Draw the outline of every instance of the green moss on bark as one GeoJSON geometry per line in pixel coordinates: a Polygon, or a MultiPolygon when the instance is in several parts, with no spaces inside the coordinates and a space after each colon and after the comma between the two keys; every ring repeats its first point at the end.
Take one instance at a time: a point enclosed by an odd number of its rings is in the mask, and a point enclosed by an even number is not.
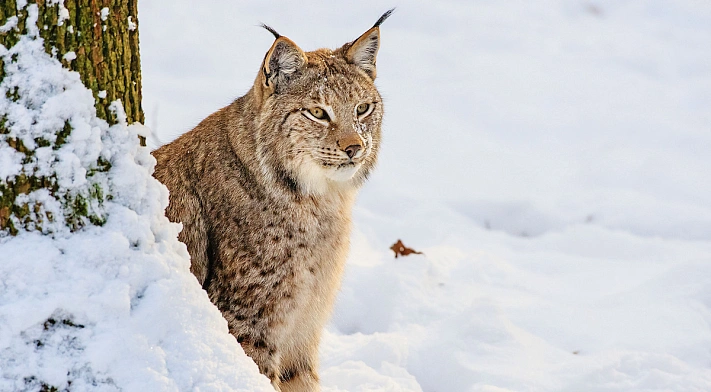
{"type": "MultiPolygon", "coordinates": [[[[129,123],[144,122],[144,116],[141,106],[141,79],[138,28],[131,30],[129,24],[129,16],[133,23],[137,23],[137,0],[64,0],[64,5],[69,13],[69,18],[60,22],[58,4],[50,4],[45,0],[29,1],[38,5],[40,13],[38,23],[46,51],[61,61],[64,66],[80,73],[83,84],[93,91],[96,102],[97,115],[112,124],[116,122],[109,109],[109,104],[117,99],[121,100],[129,123]],[[73,61],[63,57],[68,52],[74,52],[76,57],[73,61]],[[109,10],[106,20],[102,20],[101,11],[104,7],[109,10]],[[99,98],[100,91],[106,91],[106,98],[99,98]]],[[[11,48],[27,30],[25,25],[27,10],[17,10],[16,0],[3,0],[0,4],[0,25],[4,24],[9,18],[15,16],[19,18],[18,28],[0,34],[0,44],[11,48]]]]}
{"type": "MultiPolygon", "coordinates": [[[[132,23],[137,23],[137,0],[64,0],[63,4],[68,12],[68,19],[60,16],[60,5],[46,0],[29,0],[28,4],[36,4],[39,11],[37,24],[46,52],[61,62],[64,67],[78,72],[84,85],[91,90],[94,96],[97,116],[112,124],[118,122],[109,107],[112,101],[121,100],[128,122],[145,122],[141,105],[141,81],[138,30],[129,27],[129,16],[132,23]],[[102,19],[103,8],[108,9],[108,15],[102,19]]],[[[22,202],[33,192],[44,188],[67,209],[63,217],[70,230],[76,230],[89,223],[99,225],[104,223],[105,218],[96,212],[94,207],[110,197],[100,184],[91,182],[91,178],[98,173],[110,170],[110,163],[100,158],[86,170],[90,186],[86,192],[73,193],[60,189],[55,175],[42,175],[30,170],[8,179],[0,179],[0,231],[16,235],[20,229],[36,230],[45,223],[58,219],[35,201],[22,202]]],[[[73,130],[69,121],[49,135],[34,138],[35,146],[28,148],[18,138],[12,137],[5,118],[0,113],[0,143],[9,146],[22,155],[22,164],[29,167],[36,158],[35,149],[47,147],[57,150],[67,142],[73,130]]],[[[0,33],[0,45],[10,48],[16,44],[22,36],[28,34],[28,12],[27,7],[17,10],[17,0],[3,0],[0,4],[0,26],[5,25],[10,18],[17,18],[16,27],[0,33]]],[[[14,101],[20,101],[18,89],[9,89],[5,96],[14,101]]],[[[0,58],[0,83],[4,80],[7,70],[0,58]]]]}

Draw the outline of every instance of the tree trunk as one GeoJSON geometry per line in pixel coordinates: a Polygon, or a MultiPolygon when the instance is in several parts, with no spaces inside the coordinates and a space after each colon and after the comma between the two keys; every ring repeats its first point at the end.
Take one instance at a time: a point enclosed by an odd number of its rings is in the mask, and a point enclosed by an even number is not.
{"type": "MultiPolygon", "coordinates": [[[[64,66],[79,73],[85,86],[93,91],[96,105],[97,116],[106,120],[112,125],[117,119],[112,118],[109,104],[115,100],[120,98],[126,113],[128,123],[144,122],[144,115],[141,106],[141,81],[137,13],[137,0],[63,0],[63,7],[60,6],[61,0],[38,0],[40,36],[44,39],[45,50],[61,61],[64,66]]],[[[14,45],[21,35],[27,34],[26,25],[27,9],[17,10],[17,0],[3,0],[0,4],[0,25],[12,17],[18,17],[17,28],[0,34],[0,44],[8,48],[14,45]]]]}
{"type": "MultiPolygon", "coordinates": [[[[141,106],[141,80],[137,20],[137,0],[1,0],[0,5],[0,45],[9,50],[31,31],[28,20],[30,6],[37,6],[39,36],[33,39],[43,39],[45,51],[60,62],[63,67],[78,72],[84,85],[92,91],[95,102],[96,116],[113,125],[119,120],[109,107],[115,100],[120,100],[128,123],[145,122],[141,106]]],[[[89,186],[83,191],[63,191],[55,174],[42,173],[31,163],[39,158],[35,154],[36,146],[29,147],[11,133],[8,118],[0,109],[0,153],[4,144],[24,155],[22,171],[6,178],[0,177],[0,236],[7,233],[15,235],[20,228],[48,232],[44,223],[57,219],[53,213],[44,213],[42,203],[37,201],[23,201],[34,191],[48,189],[51,196],[64,207],[65,224],[72,232],[88,224],[103,224],[103,217],[90,207],[103,203],[107,196],[98,184],[89,181],[93,173],[109,171],[110,164],[101,158],[86,168],[89,186]]],[[[73,131],[71,124],[67,121],[50,135],[37,138],[33,144],[58,150],[73,131]]],[[[0,56],[0,86],[15,58],[0,56]]],[[[21,102],[11,85],[4,95],[13,102],[21,102]]],[[[141,145],[145,145],[145,140],[141,137],[141,145]]]]}

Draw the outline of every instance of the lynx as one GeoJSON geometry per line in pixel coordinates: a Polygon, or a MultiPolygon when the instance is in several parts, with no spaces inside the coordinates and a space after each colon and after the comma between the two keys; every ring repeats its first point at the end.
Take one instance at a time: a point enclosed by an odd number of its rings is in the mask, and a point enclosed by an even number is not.
{"type": "Polygon", "coordinates": [[[208,117],[192,130],[154,152],[157,164],[154,176],[170,190],[170,203],[166,213],[170,220],[184,224],[179,239],[185,243],[191,258],[191,270],[228,322],[229,330],[278,391],[319,391],[318,348],[322,329],[330,314],[340,283],[349,246],[352,206],[358,190],[374,168],[380,143],[383,102],[374,84],[380,37],[379,25],[391,14],[392,9],[381,16],[374,26],[358,38],[336,50],[324,49],[304,52],[292,41],[265,25],[276,39],[266,54],[254,84],[247,94],[208,117]]]}

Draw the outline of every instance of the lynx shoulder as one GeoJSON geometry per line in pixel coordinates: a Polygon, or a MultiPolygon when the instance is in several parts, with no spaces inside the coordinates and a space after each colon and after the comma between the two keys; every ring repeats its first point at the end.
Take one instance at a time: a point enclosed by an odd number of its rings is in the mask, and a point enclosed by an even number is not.
{"type": "Polygon", "coordinates": [[[379,26],[393,10],[384,14],[374,26],[357,39],[335,50],[326,49],[304,52],[294,42],[265,26],[277,38],[266,54],[253,86],[247,94],[203,120],[196,128],[154,152],[157,164],[154,176],[170,189],[170,203],[166,213],[170,220],[184,224],[179,239],[186,244],[191,257],[191,270],[228,322],[230,331],[277,389],[283,391],[318,391],[318,347],[322,329],[330,314],[340,282],[349,246],[351,208],[357,191],[375,167],[381,137],[382,100],[374,84],[380,37],[379,26]]]}

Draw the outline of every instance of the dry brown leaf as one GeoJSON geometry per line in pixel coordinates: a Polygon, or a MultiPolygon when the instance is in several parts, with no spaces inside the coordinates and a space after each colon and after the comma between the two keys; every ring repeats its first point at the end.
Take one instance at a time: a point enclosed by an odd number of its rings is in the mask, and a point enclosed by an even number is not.
{"type": "Polygon", "coordinates": [[[401,240],[397,239],[399,240],[389,248],[394,251],[395,255],[395,259],[396,258],[400,256],[407,256],[411,254],[423,254],[423,253],[407,247],[403,244],[401,240]]]}

